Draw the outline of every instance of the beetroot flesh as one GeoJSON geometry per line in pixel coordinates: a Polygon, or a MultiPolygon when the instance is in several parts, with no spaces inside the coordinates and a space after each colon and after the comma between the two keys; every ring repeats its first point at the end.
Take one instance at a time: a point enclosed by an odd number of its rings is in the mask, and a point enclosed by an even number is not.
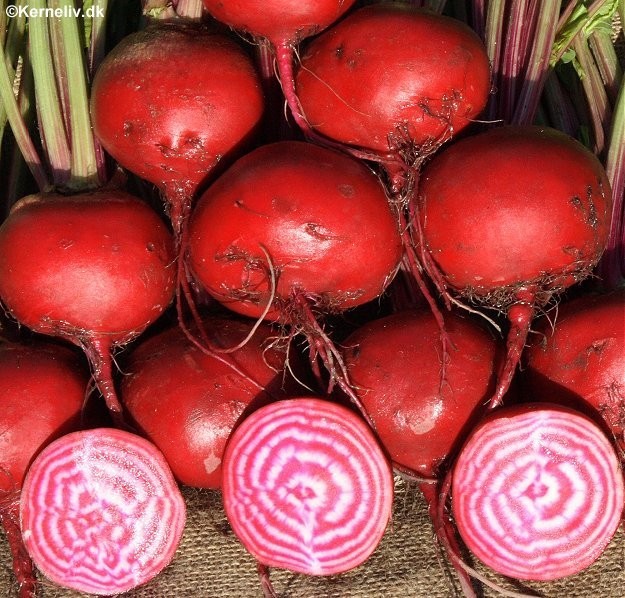
{"type": "Polygon", "coordinates": [[[120,191],[101,191],[71,196],[53,194],[29,196],[18,202],[0,228],[0,298],[15,319],[36,332],[65,338],[83,348],[92,366],[94,377],[113,416],[119,419],[122,413],[112,378],[112,351],[136,337],[161,315],[173,300],[175,277],[173,239],[164,222],[148,205],[134,197],[120,191]]]}
{"type": "Polygon", "coordinates": [[[89,374],[83,363],[74,352],[65,347],[41,343],[28,345],[2,342],[0,346],[0,393],[3,408],[0,419],[0,523],[5,532],[12,554],[14,574],[19,585],[19,598],[30,598],[36,595],[36,582],[32,562],[23,544],[19,523],[19,497],[27,469],[35,456],[52,440],[79,427],[89,381],[89,374]]]}
{"type": "Polygon", "coordinates": [[[315,39],[304,52],[296,76],[296,89],[305,117],[315,131],[333,140],[370,151],[380,156],[395,155],[403,159],[408,155],[427,154],[471,123],[486,105],[490,89],[490,71],[488,57],[480,39],[468,26],[457,20],[415,8],[407,3],[394,2],[373,4],[355,11],[315,39]]]}
{"type": "Polygon", "coordinates": [[[186,511],[184,500],[164,458],[154,445],[133,433],[109,428],[98,428],[65,435],[47,446],[34,461],[25,479],[20,508],[20,519],[25,544],[36,565],[48,579],[64,588],[101,595],[113,595],[128,591],[153,579],[172,559],[181,539],[185,523],[186,511]]]}
{"type": "Polygon", "coordinates": [[[431,160],[421,174],[416,205],[416,225],[419,230],[420,250],[424,266],[444,297],[455,294],[467,300],[501,310],[507,314],[510,325],[508,333],[508,355],[498,386],[491,400],[491,408],[500,404],[516,369],[535,310],[547,304],[551,297],[587,277],[603,253],[607,239],[611,209],[610,185],[600,161],[580,143],[558,131],[536,126],[504,126],[460,140],[431,160]]]}
{"type": "Polygon", "coordinates": [[[401,256],[401,244],[396,223],[388,204],[383,186],[365,166],[348,156],[304,142],[277,142],[256,149],[237,161],[203,194],[194,210],[189,227],[189,264],[196,279],[209,293],[231,310],[256,318],[262,316],[271,296],[271,268],[275,276],[275,303],[266,315],[270,318],[280,318],[295,306],[293,295],[309,296],[328,311],[341,311],[367,302],[379,296],[393,277],[401,256]]]}
{"type": "Polygon", "coordinates": [[[456,461],[452,483],[453,514],[460,533],[468,547],[480,560],[495,571],[516,579],[548,581],[576,574],[590,566],[601,554],[610,541],[621,520],[624,504],[623,476],[615,450],[601,429],[589,418],[573,410],[549,404],[534,404],[499,409],[475,428],[456,461]]]}
{"type": "Polygon", "coordinates": [[[235,431],[228,442],[223,462],[223,498],[225,510],[233,529],[246,549],[263,565],[282,568],[311,575],[328,575],[341,573],[359,566],[372,554],[384,534],[391,515],[393,496],[393,479],[388,461],[366,423],[350,410],[335,403],[317,398],[292,398],[265,406],[248,416],[235,431]]]}
{"type": "MultiPolygon", "coordinates": [[[[287,391],[296,385],[285,371],[285,352],[269,347],[275,333],[269,326],[261,325],[244,345],[228,355],[232,363],[226,363],[203,351],[190,341],[179,327],[167,330],[138,345],[124,362],[124,375],[121,386],[121,401],[139,430],[162,451],[178,481],[189,486],[217,489],[221,487],[221,461],[226,442],[237,422],[250,410],[285,396],[287,391]]],[[[211,342],[218,350],[238,346],[250,332],[250,323],[222,317],[204,318],[203,324],[211,342]]]]}
{"type": "Polygon", "coordinates": [[[609,428],[620,445],[621,451],[625,451],[625,288],[608,294],[598,295],[585,295],[561,303],[553,313],[554,323],[548,315],[540,319],[533,328],[534,336],[525,353],[525,366],[522,371],[522,384],[527,398],[549,396],[551,400],[572,405],[579,409],[590,408],[590,413],[599,414],[609,428]]]}

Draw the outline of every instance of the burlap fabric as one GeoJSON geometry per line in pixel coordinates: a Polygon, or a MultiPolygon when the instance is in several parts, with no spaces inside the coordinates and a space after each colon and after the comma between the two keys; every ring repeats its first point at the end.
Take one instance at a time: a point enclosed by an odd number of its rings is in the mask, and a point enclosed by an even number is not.
{"type": "MultiPolygon", "coordinates": [[[[394,518],[381,544],[366,564],[346,574],[325,578],[312,578],[276,570],[271,570],[271,578],[279,598],[340,598],[344,597],[381,598],[450,598],[460,596],[448,567],[437,550],[425,503],[417,488],[398,479],[396,483],[396,494],[394,518]]],[[[183,489],[188,505],[188,521],[183,540],[174,560],[164,572],[150,584],[124,595],[125,598],[174,598],[195,597],[218,598],[254,598],[262,595],[254,561],[240,545],[230,530],[221,505],[220,492],[183,489]]],[[[480,567],[482,573],[509,590],[522,591],[547,598],[625,598],[625,534],[619,530],[604,555],[591,567],[581,574],[556,582],[515,585],[480,567]]],[[[11,574],[9,557],[4,542],[0,558],[0,597],[18,597],[11,574]]],[[[82,598],[84,594],[62,590],[41,580],[41,598],[82,598]]],[[[482,596],[500,596],[499,592],[486,588],[482,596]]]]}

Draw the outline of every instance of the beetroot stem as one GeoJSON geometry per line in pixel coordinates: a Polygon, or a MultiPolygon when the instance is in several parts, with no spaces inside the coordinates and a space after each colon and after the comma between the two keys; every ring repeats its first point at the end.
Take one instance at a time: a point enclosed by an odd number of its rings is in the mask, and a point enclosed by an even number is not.
{"type": "Polygon", "coordinates": [[[521,288],[515,295],[517,300],[508,310],[509,328],[506,341],[506,357],[501,371],[498,377],[496,388],[487,408],[491,410],[499,406],[503,401],[504,396],[509,389],[527,340],[531,323],[535,314],[535,307],[536,289],[531,287],[521,288]]]}

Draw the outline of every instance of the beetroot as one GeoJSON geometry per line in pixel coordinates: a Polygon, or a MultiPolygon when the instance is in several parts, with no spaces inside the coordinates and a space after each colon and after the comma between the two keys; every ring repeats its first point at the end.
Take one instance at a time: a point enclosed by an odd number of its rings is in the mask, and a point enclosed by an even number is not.
{"type": "Polygon", "coordinates": [[[328,311],[340,311],[368,302],[381,294],[392,278],[401,256],[401,245],[398,230],[381,183],[364,165],[345,155],[304,142],[277,142],[256,149],[237,161],[203,194],[192,215],[189,227],[189,260],[191,269],[199,283],[218,300],[234,311],[254,317],[262,316],[272,298],[272,277],[275,277],[275,297],[267,315],[274,318],[287,316],[296,296],[311,298],[328,311]]]}
{"type": "Polygon", "coordinates": [[[376,548],[389,522],[393,498],[393,480],[388,462],[367,425],[352,411],[335,403],[318,398],[295,398],[276,402],[261,408],[247,417],[235,431],[228,442],[223,462],[223,497],[225,510],[233,529],[243,544],[262,564],[312,575],[330,575],[347,571],[362,564],[376,548]]]}
{"type": "Polygon", "coordinates": [[[269,45],[276,56],[276,64],[281,87],[295,121],[305,132],[310,133],[310,128],[302,117],[298,100],[295,94],[293,70],[293,60],[296,47],[305,38],[317,34],[337,20],[354,4],[355,0],[246,0],[242,2],[225,2],[221,0],[203,0],[204,6],[213,17],[241,32],[251,35],[258,44],[269,45]]]}
{"type": "MultiPolygon", "coordinates": [[[[261,325],[247,342],[229,355],[231,361],[227,362],[203,351],[187,338],[186,334],[178,327],[167,330],[141,343],[125,362],[121,390],[122,402],[138,427],[164,454],[176,478],[185,485],[208,488],[221,488],[221,459],[226,442],[233,428],[244,413],[284,395],[289,386],[289,376],[284,371],[286,353],[270,347],[274,333],[269,326],[261,325]]],[[[222,317],[213,317],[202,320],[213,347],[227,351],[242,342],[252,330],[249,323],[222,317]]]]}
{"type": "Polygon", "coordinates": [[[86,399],[89,376],[84,364],[73,351],[65,347],[41,343],[28,345],[0,342],[0,393],[3,407],[0,417],[0,521],[6,533],[13,557],[13,567],[20,589],[20,598],[32,597],[35,592],[35,581],[30,560],[22,544],[18,518],[19,496],[27,469],[35,456],[53,439],[80,426],[82,409],[86,399]]]}
{"type": "Polygon", "coordinates": [[[497,572],[514,578],[547,581],[575,574],[590,566],[604,550],[620,523],[624,505],[623,476],[615,450],[602,431],[592,420],[573,410],[543,403],[501,409],[493,413],[474,430],[457,459],[453,475],[452,500],[453,513],[460,533],[467,545],[480,560],[497,572]]]}
{"type": "Polygon", "coordinates": [[[588,276],[604,250],[607,238],[611,209],[610,186],[602,165],[594,155],[577,141],[555,130],[529,126],[505,126],[460,140],[432,159],[422,172],[418,194],[416,226],[420,229],[421,253],[425,266],[444,296],[455,295],[507,313],[510,322],[507,363],[490,406],[500,404],[518,362],[536,306],[544,306],[551,297],[588,276]]]}
{"type": "Polygon", "coordinates": [[[247,142],[259,123],[263,113],[264,103],[258,77],[250,59],[233,40],[204,26],[178,22],[161,22],[127,36],[105,57],[94,78],[91,94],[91,110],[95,134],[109,154],[122,166],[159,187],[168,202],[175,231],[180,228],[190,204],[191,196],[221,162],[247,142]]]}
{"type": "Polygon", "coordinates": [[[153,579],[172,559],[182,536],[186,515],[185,503],[162,454],[148,441],[130,432],[107,428],[70,433],[59,438],[44,449],[31,466],[25,480],[20,509],[20,519],[25,545],[39,569],[51,581],[65,588],[102,595],[112,595],[128,591],[153,579]]]}
{"type": "Polygon", "coordinates": [[[440,355],[438,342],[440,332],[438,323],[428,308],[393,314],[366,324],[353,333],[342,343],[346,348],[346,363],[354,388],[374,424],[376,433],[394,463],[424,478],[433,478],[441,473],[441,468],[479,413],[484,402],[492,391],[497,369],[497,344],[491,335],[473,322],[452,313],[446,319],[447,330],[452,347],[450,354],[440,355]],[[441,372],[445,361],[445,378],[441,382],[441,372]]]}
{"type": "Polygon", "coordinates": [[[419,9],[402,2],[374,3],[355,11],[311,42],[302,56],[296,79],[296,89],[305,117],[314,130],[336,141],[368,150],[381,156],[393,154],[403,157],[429,152],[471,123],[486,105],[490,88],[489,60],[481,40],[470,28],[460,21],[419,9]]]}
{"type": "Polygon", "coordinates": [[[590,407],[592,413],[599,413],[622,447],[625,451],[625,288],[605,295],[584,295],[573,300],[562,302],[554,313],[555,322],[546,316],[539,320],[534,328],[536,335],[532,337],[532,342],[526,353],[526,366],[523,370],[522,382],[528,398],[548,397],[552,400],[575,405],[579,409],[590,407]]]}
{"type": "Polygon", "coordinates": [[[125,193],[117,191],[99,191],[71,196],[53,194],[29,196],[18,202],[0,228],[0,297],[7,308],[19,322],[40,333],[66,338],[84,349],[93,367],[94,376],[112,414],[119,418],[121,410],[113,384],[111,351],[137,336],[163,313],[173,298],[175,275],[172,235],[160,218],[147,204],[125,193]]]}

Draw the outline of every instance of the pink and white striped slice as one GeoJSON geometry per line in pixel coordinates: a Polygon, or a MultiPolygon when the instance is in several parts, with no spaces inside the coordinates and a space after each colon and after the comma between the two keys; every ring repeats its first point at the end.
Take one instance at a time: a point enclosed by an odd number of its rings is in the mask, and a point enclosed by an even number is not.
{"type": "Polygon", "coordinates": [[[500,410],[476,428],[463,448],[454,467],[452,490],[452,509],[461,536],[470,550],[483,562],[497,572],[517,579],[546,581],[573,575],[590,566],[604,551],[621,521],[624,505],[623,476],[615,450],[601,429],[590,419],[572,410],[545,404],[533,404],[500,410]]]}
{"type": "Polygon", "coordinates": [[[25,546],[39,569],[49,580],[63,587],[98,595],[112,595],[130,590],[151,580],[171,561],[182,537],[186,516],[185,502],[163,456],[153,444],[135,434],[110,428],[100,428],[68,434],[48,445],[33,462],[26,476],[22,492],[20,518],[25,546]]]}
{"type": "Polygon", "coordinates": [[[363,420],[345,407],[319,398],[294,398],[273,403],[259,409],[246,418],[231,436],[223,458],[223,497],[226,513],[234,531],[248,551],[262,564],[311,575],[339,574],[358,566],[367,560],[381,540],[391,515],[393,496],[393,479],[390,466],[375,437],[363,420]]]}

